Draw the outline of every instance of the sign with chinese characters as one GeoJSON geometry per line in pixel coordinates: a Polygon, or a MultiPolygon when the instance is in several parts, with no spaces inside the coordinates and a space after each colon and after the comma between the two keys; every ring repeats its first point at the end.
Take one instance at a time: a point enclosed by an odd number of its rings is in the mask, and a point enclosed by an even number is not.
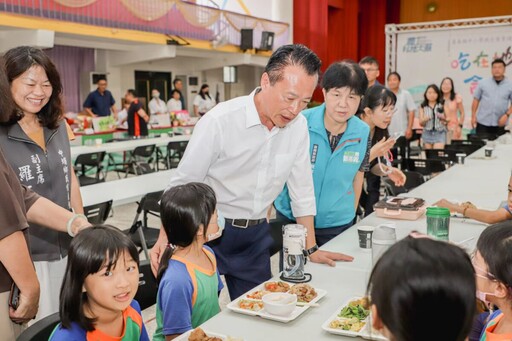
{"type": "Polygon", "coordinates": [[[456,28],[452,29],[448,28],[422,32],[416,31],[402,32],[397,35],[397,70],[402,78],[401,87],[410,91],[418,105],[423,99],[423,93],[428,85],[433,83],[439,86],[443,77],[449,77],[453,79],[456,92],[462,96],[467,122],[470,120],[473,95],[481,79],[491,77],[491,62],[497,58],[502,58],[508,66],[508,76],[512,75],[512,27],[508,26],[498,27],[469,27],[462,29],[456,28]]]}

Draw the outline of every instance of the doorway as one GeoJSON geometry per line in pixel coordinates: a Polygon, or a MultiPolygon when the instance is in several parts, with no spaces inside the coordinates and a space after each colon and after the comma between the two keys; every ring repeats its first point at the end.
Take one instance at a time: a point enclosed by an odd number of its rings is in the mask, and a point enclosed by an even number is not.
{"type": "Polygon", "coordinates": [[[135,71],[135,89],[137,93],[138,97],[146,99],[145,104],[146,102],[145,109],[148,113],[147,103],[151,100],[151,93],[152,89],[157,89],[160,93],[160,98],[167,103],[169,94],[172,87],[172,81],[171,83],[172,76],[170,72],[137,71],[135,71]]]}

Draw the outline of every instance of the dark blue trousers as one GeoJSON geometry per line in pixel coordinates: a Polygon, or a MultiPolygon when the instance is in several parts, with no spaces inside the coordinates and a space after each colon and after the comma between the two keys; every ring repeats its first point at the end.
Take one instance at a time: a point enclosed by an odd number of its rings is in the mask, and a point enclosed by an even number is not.
{"type": "Polygon", "coordinates": [[[273,240],[270,233],[270,225],[266,222],[246,228],[235,227],[226,222],[222,237],[209,243],[215,252],[220,273],[225,276],[226,282],[231,300],[235,299],[256,286],[271,278],[270,257],[270,248],[273,244],[273,240]]]}

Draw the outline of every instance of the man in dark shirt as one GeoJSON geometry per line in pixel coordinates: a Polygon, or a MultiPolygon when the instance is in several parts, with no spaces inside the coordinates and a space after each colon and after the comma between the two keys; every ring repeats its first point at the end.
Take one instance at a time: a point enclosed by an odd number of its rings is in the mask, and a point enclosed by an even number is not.
{"type": "Polygon", "coordinates": [[[125,99],[127,103],[131,103],[128,109],[127,119],[128,127],[128,134],[133,137],[148,136],[148,131],[147,122],[149,121],[149,117],[142,107],[142,103],[138,99],[136,93],[134,89],[128,89],[125,95],[125,99]]]}
{"type": "Polygon", "coordinates": [[[180,95],[180,100],[182,104],[182,110],[186,110],[186,101],[184,96],[182,92],[183,86],[182,80],[177,78],[173,80],[173,83],[174,89],[178,91],[180,95]]]}
{"type": "Polygon", "coordinates": [[[111,110],[115,118],[117,115],[117,111],[115,105],[115,101],[110,91],[106,90],[107,86],[107,79],[100,79],[97,83],[98,88],[94,91],[89,94],[84,103],[84,107],[88,114],[93,117],[104,116],[110,116],[111,110]]]}

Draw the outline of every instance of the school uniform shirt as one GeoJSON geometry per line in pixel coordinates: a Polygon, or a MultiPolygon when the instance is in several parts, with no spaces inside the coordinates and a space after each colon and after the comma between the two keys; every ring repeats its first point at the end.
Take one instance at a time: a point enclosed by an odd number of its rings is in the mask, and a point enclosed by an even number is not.
{"type": "Polygon", "coordinates": [[[127,120],[128,126],[128,135],[133,136],[148,136],[148,129],[146,121],[140,116],[136,113],[142,108],[142,103],[135,99],[130,105],[128,109],[128,116],[127,120]]]}
{"type": "Polygon", "coordinates": [[[499,334],[493,333],[498,323],[504,316],[500,309],[496,311],[489,316],[489,321],[486,325],[480,337],[480,341],[508,341],[512,340],[512,333],[504,334],[499,334]]]}
{"type": "Polygon", "coordinates": [[[180,334],[197,327],[220,312],[218,296],[223,287],[217,268],[215,256],[211,248],[203,245],[203,251],[214,266],[214,270],[207,270],[178,256],[173,256],[169,261],[169,266],[163,276],[158,288],[156,316],[157,327],[152,341],[165,341],[165,335],[180,334]]]}
{"type": "Polygon", "coordinates": [[[205,183],[212,187],[217,197],[217,207],[227,219],[260,219],[266,217],[268,209],[287,183],[290,193],[292,210],[295,217],[316,215],[314,190],[309,157],[309,137],[306,119],[300,114],[283,128],[274,127],[270,130],[262,124],[254,102],[254,96],[259,87],[248,96],[239,97],[219,104],[199,120],[194,129],[193,134],[169,187],[180,185],[195,181],[205,183]]]}
{"type": "MultiPolygon", "coordinates": [[[[350,223],[355,215],[353,181],[363,162],[368,149],[369,128],[367,124],[354,116],[347,121],[347,127],[336,148],[332,151],[324,123],[325,103],[317,107],[306,110],[302,113],[308,122],[310,142],[309,146],[310,165],[313,175],[315,197],[317,213],[315,217],[315,228],[326,228],[340,226],[350,223]]],[[[290,201],[290,192],[286,186],[274,203],[277,210],[288,218],[293,220],[293,216],[290,201]]]]}
{"type": "Polygon", "coordinates": [[[91,331],[87,331],[76,323],[72,322],[70,329],[66,329],[59,323],[50,336],[49,341],[137,341],[149,341],[149,337],[143,323],[140,306],[137,301],[133,300],[128,308],[123,311],[123,324],[125,327],[122,337],[115,337],[108,335],[97,329],[91,331]]]}

